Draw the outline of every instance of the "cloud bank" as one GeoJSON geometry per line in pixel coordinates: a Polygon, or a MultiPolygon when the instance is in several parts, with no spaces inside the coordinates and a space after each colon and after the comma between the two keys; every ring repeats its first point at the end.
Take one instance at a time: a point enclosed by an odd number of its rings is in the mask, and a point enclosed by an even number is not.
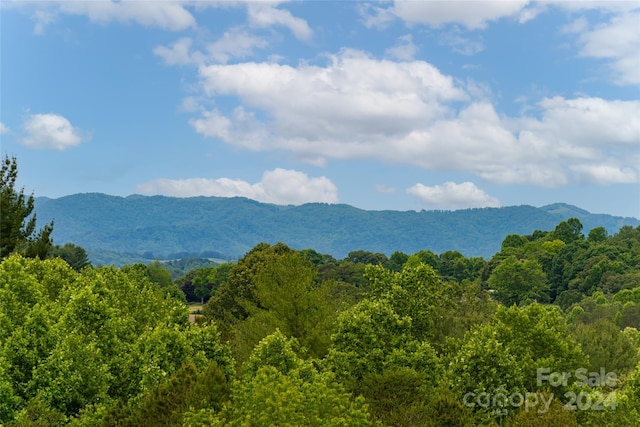
{"type": "Polygon", "coordinates": [[[459,184],[452,182],[446,182],[441,185],[429,186],[419,183],[407,189],[407,193],[418,197],[427,208],[434,209],[454,209],[489,207],[500,207],[500,202],[495,198],[490,196],[480,189],[473,182],[464,182],[459,184]]]}
{"type": "Polygon", "coordinates": [[[411,165],[430,170],[471,172],[486,181],[502,184],[525,183],[548,187],[558,187],[574,182],[588,182],[602,184],[638,182],[640,175],[637,146],[640,141],[640,101],[608,100],[596,97],[544,98],[530,108],[529,113],[514,117],[499,114],[491,103],[478,95],[473,83],[464,84],[442,73],[434,66],[424,61],[410,60],[399,62],[374,58],[364,52],[345,49],[329,57],[325,66],[302,64],[297,66],[251,62],[198,66],[200,86],[205,97],[231,96],[237,98],[237,106],[230,111],[215,109],[204,111],[189,121],[195,131],[207,137],[244,149],[256,151],[284,150],[312,163],[322,165],[329,159],[370,158],[401,165],[411,165]],[[613,173],[605,176],[602,166],[613,173]]]}
{"type": "Polygon", "coordinates": [[[265,171],[260,182],[252,184],[245,181],[226,178],[211,179],[201,178],[192,178],[180,180],[174,180],[161,178],[139,185],[137,191],[141,193],[150,195],[157,194],[179,197],[209,196],[230,197],[244,197],[266,203],[271,203],[281,205],[299,205],[313,202],[338,203],[338,191],[335,185],[326,177],[310,177],[306,174],[298,171],[277,168],[269,171],[265,171]]]}

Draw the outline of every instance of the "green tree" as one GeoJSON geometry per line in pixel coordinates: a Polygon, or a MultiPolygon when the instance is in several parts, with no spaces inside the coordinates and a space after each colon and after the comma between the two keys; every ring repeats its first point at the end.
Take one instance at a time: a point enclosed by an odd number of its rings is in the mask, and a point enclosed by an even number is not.
{"type": "Polygon", "coordinates": [[[590,324],[578,323],[574,324],[571,331],[573,335],[580,344],[584,352],[589,358],[589,363],[588,367],[590,372],[599,372],[600,368],[604,367],[609,371],[614,372],[620,376],[629,373],[636,365],[638,361],[638,350],[630,339],[622,332],[618,326],[608,319],[599,319],[594,323],[590,324]]]}
{"type": "MultiPolygon", "coordinates": [[[[500,393],[507,395],[525,390],[524,384],[526,376],[523,370],[523,365],[508,345],[500,340],[490,326],[486,325],[469,331],[462,340],[457,340],[449,355],[449,362],[447,375],[454,391],[465,404],[481,410],[474,402],[475,397],[482,393],[493,395],[500,393]]],[[[504,409],[492,407],[487,410],[504,409]]]]}
{"type": "Polygon", "coordinates": [[[246,373],[234,383],[231,401],[220,414],[205,410],[193,413],[185,421],[185,425],[271,426],[367,426],[371,424],[366,406],[362,398],[355,399],[338,384],[330,372],[319,373],[311,363],[300,358],[295,351],[298,345],[295,339],[286,337],[277,330],[258,344],[250,357],[246,373]]]}
{"type": "Polygon", "coordinates": [[[504,252],[508,248],[519,248],[525,245],[528,241],[526,237],[515,234],[510,234],[505,237],[502,243],[501,251],[504,252]]]}
{"type": "MultiPolygon", "coordinates": [[[[558,307],[539,304],[531,304],[524,307],[513,306],[509,308],[499,306],[493,321],[477,327],[468,332],[463,339],[453,341],[448,355],[449,363],[448,377],[454,389],[463,400],[467,396],[467,400],[473,404],[473,397],[483,393],[507,396],[514,392],[525,393],[545,390],[548,384],[544,382],[538,387],[538,368],[546,369],[550,372],[574,372],[578,368],[584,367],[587,360],[578,343],[570,337],[563,315],[558,307]]],[[[505,403],[503,398],[497,406],[491,405],[485,410],[505,410],[510,414],[515,410],[505,403]]],[[[567,388],[555,388],[553,392],[557,399],[562,397],[567,388]]],[[[476,409],[484,411],[484,409],[475,404],[476,409]]]]}
{"type": "Polygon", "coordinates": [[[264,243],[260,243],[253,248],[231,268],[226,281],[222,282],[214,296],[208,301],[203,310],[204,315],[217,321],[224,341],[231,339],[233,326],[249,316],[248,308],[260,305],[254,293],[255,287],[255,280],[258,273],[266,264],[275,258],[294,251],[282,243],[271,245],[264,243]]]}
{"type": "Polygon", "coordinates": [[[111,406],[119,402],[126,410],[129,401],[137,403],[186,363],[193,362],[199,371],[204,372],[213,361],[230,381],[233,375],[233,364],[228,347],[222,345],[215,325],[189,325],[187,306],[170,297],[157,285],[151,282],[145,266],[117,269],[113,267],[87,268],[78,273],[60,258],[43,260],[26,258],[14,253],[0,263],[0,411],[7,424],[15,417],[16,425],[57,425],[58,421],[83,414],[77,425],[97,425],[111,406]]]}
{"type": "Polygon", "coordinates": [[[236,342],[241,343],[244,348],[237,356],[242,359],[241,354],[246,353],[262,338],[278,329],[286,335],[297,339],[306,349],[310,356],[321,357],[325,355],[330,344],[330,332],[338,313],[348,301],[348,296],[344,295],[338,282],[330,280],[320,283],[316,283],[316,271],[308,259],[297,253],[290,253],[275,258],[265,263],[255,278],[254,294],[258,304],[248,309],[250,316],[238,325],[236,331],[236,342]]]}
{"type": "Polygon", "coordinates": [[[401,271],[406,262],[408,261],[409,257],[405,252],[395,251],[390,257],[386,264],[386,267],[393,271],[401,271]]]}
{"type": "Polygon", "coordinates": [[[401,316],[394,312],[391,304],[385,300],[366,300],[339,314],[335,333],[332,337],[333,344],[326,358],[327,365],[348,388],[361,392],[364,378],[369,374],[381,374],[388,369],[407,367],[417,371],[429,373],[433,385],[441,370],[439,361],[434,349],[426,342],[420,342],[413,338],[411,320],[408,316],[401,316]]]}
{"type": "Polygon", "coordinates": [[[427,250],[422,250],[410,256],[407,261],[406,264],[413,266],[422,263],[429,265],[437,271],[439,271],[440,262],[440,258],[436,254],[431,251],[427,250]]]}
{"type": "Polygon", "coordinates": [[[568,244],[576,240],[584,239],[582,232],[583,224],[576,218],[569,218],[569,219],[558,224],[553,232],[554,237],[563,241],[568,244]]]}
{"type": "Polygon", "coordinates": [[[64,246],[57,245],[52,247],[49,252],[49,257],[53,258],[57,257],[61,258],[71,266],[75,271],[79,271],[86,267],[91,265],[86,250],[83,248],[67,242],[64,246]]]}
{"type": "Polygon", "coordinates": [[[592,229],[591,229],[588,235],[588,241],[596,243],[604,241],[608,238],[607,230],[603,227],[596,227],[592,229]]]}
{"type": "Polygon", "coordinates": [[[36,232],[36,215],[34,211],[34,204],[35,200],[33,195],[26,197],[23,189],[17,191],[15,187],[18,173],[17,159],[6,156],[0,169],[0,260],[14,252],[18,252],[29,257],[37,257],[44,259],[52,245],[50,236],[53,230],[53,222],[36,232]]]}
{"type": "Polygon", "coordinates": [[[501,306],[496,310],[494,321],[485,325],[497,340],[507,346],[520,363],[521,368],[525,375],[527,389],[533,391],[536,387],[536,368],[549,368],[551,372],[570,372],[585,366],[587,359],[580,346],[569,334],[569,328],[561,311],[558,306],[534,303],[523,307],[514,306],[508,307],[501,306]]]}
{"type": "Polygon", "coordinates": [[[382,264],[386,263],[388,260],[385,254],[379,253],[373,253],[368,251],[362,250],[355,251],[349,252],[348,256],[345,259],[345,261],[349,261],[353,263],[371,264],[375,265],[382,264]]]}
{"type": "Polygon", "coordinates": [[[207,267],[198,270],[192,282],[194,289],[194,294],[200,299],[200,303],[203,304],[210,297],[212,290],[212,285],[219,281],[217,275],[218,271],[218,267],[207,267]]]}
{"type": "Polygon", "coordinates": [[[454,285],[444,282],[432,267],[424,263],[407,263],[401,272],[393,272],[381,266],[367,266],[366,275],[370,283],[372,298],[386,300],[397,315],[411,318],[412,335],[415,339],[433,342],[441,342],[445,339],[440,333],[447,328],[444,323],[445,314],[456,306],[454,285]]]}
{"type": "Polygon", "coordinates": [[[205,369],[201,371],[192,361],[188,361],[166,380],[157,384],[144,395],[139,403],[122,406],[112,405],[107,413],[102,416],[102,425],[106,427],[114,425],[143,427],[170,426],[178,427],[183,425],[185,414],[203,409],[211,410],[217,412],[221,410],[224,402],[228,401],[230,397],[230,384],[221,369],[213,362],[205,369]]]}
{"type": "Polygon", "coordinates": [[[12,379],[9,373],[7,372],[10,367],[9,363],[4,358],[0,357],[0,423],[7,422],[13,419],[16,410],[20,404],[21,400],[19,396],[17,396],[13,388],[12,379]]]}
{"type": "Polygon", "coordinates": [[[549,287],[546,276],[538,262],[534,259],[530,259],[522,261],[513,256],[509,256],[501,262],[493,271],[488,280],[488,284],[495,292],[495,299],[508,306],[515,304],[525,304],[533,301],[544,302],[549,302],[549,287]]]}

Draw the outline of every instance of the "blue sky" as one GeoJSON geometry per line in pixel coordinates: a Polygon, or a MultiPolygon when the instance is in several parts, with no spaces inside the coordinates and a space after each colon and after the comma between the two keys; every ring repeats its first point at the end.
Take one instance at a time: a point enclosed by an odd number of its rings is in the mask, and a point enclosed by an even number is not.
{"type": "Polygon", "coordinates": [[[74,193],[99,192],[116,195],[138,194],[241,196],[276,204],[344,203],[367,209],[415,210],[570,203],[593,212],[640,217],[640,6],[639,2],[495,1],[330,2],[134,1],[5,1],[1,2],[0,129],[2,153],[18,157],[21,186],[38,196],[58,197],[74,193]]]}

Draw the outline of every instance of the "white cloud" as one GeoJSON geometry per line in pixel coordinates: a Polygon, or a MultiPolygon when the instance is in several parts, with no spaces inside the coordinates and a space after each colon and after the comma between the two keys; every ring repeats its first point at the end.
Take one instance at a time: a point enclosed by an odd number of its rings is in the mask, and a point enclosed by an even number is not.
{"type": "Polygon", "coordinates": [[[52,23],[57,19],[57,15],[55,12],[48,10],[36,10],[34,13],[32,18],[36,23],[33,30],[34,34],[39,35],[45,34],[44,33],[46,26],[52,23]]]}
{"type": "Polygon", "coordinates": [[[61,151],[78,145],[82,142],[91,138],[91,135],[84,132],[78,128],[72,126],[68,119],[60,115],[50,113],[48,114],[33,114],[28,116],[22,126],[25,134],[21,141],[27,147],[41,149],[53,149],[61,151]]]}
{"type": "MultiPolygon", "coordinates": [[[[297,67],[271,63],[246,63],[200,67],[201,84],[208,96],[229,95],[239,97],[246,108],[252,108],[266,112],[272,121],[266,130],[277,137],[264,143],[270,146],[295,149],[296,146],[313,151],[329,141],[340,143],[346,139],[359,140],[369,136],[398,135],[449,113],[449,109],[439,102],[467,99],[465,92],[455,85],[452,78],[443,75],[432,65],[422,61],[396,63],[388,60],[376,60],[359,51],[346,50],[329,57],[330,63],[325,67],[302,64],[297,67]]],[[[247,125],[246,114],[241,116],[247,125]]],[[[232,143],[235,137],[227,141],[232,143]]]]}
{"type": "Polygon", "coordinates": [[[417,197],[428,207],[434,209],[457,209],[487,207],[499,207],[500,203],[497,199],[490,196],[480,189],[473,182],[464,182],[459,184],[452,182],[446,182],[442,185],[436,185],[432,187],[419,183],[407,189],[407,193],[411,194],[417,197]]]}
{"type": "MultiPolygon", "coordinates": [[[[184,7],[184,2],[174,1],[167,1],[157,2],[130,0],[123,0],[119,1],[60,1],[48,4],[48,6],[56,6],[61,13],[85,16],[92,22],[102,24],[107,24],[114,21],[122,23],[135,23],[149,27],[155,27],[172,31],[178,31],[196,26],[196,21],[192,14],[184,7]]],[[[42,15],[42,19],[36,16],[37,20],[36,28],[42,28],[50,22],[48,15],[42,15]]]]}
{"type": "Polygon", "coordinates": [[[639,9],[640,7],[637,2],[624,0],[620,1],[602,0],[582,0],[578,1],[556,0],[546,0],[543,4],[547,6],[552,6],[572,12],[578,12],[592,10],[599,10],[606,13],[623,13],[639,9]]]}
{"type": "Polygon", "coordinates": [[[170,65],[178,65],[197,64],[201,62],[201,58],[197,55],[194,55],[191,51],[191,47],[193,42],[191,38],[185,37],[177,40],[168,47],[164,46],[157,46],[153,49],[153,53],[162,58],[165,64],[170,65]]]}
{"type": "Polygon", "coordinates": [[[259,28],[266,28],[274,26],[283,26],[287,28],[299,39],[306,40],[312,37],[313,32],[305,20],[294,16],[287,10],[276,7],[284,1],[260,1],[244,0],[240,1],[222,0],[183,0],[161,1],[131,0],[90,0],[84,1],[52,0],[46,2],[26,0],[14,3],[19,6],[31,6],[36,9],[31,18],[35,21],[34,33],[43,34],[46,26],[54,22],[59,14],[86,16],[91,22],[104,25],[114,22],[128,24],[132,23],[148,27],[153,27],[171,31],[181,31],[198,26],[196,20],[189,8],[198,12],[208,8],[227,7],[246,7],[250,25],[259,28]]]}
{"type": "Polygon", "coordinates": [[[389,56],[393,57],[400,60],[408,61],[413,60],[418,50],[418,48],[413,42],[411,33],[398,38],[398,43],[394,47],[387,49],[385,53],[389,56]]]}
{"type": "Polygon", "coordinates": [[[378,184],[374,187],[376,192],[384,194],[392,194],[396,192],[396,188],[386,185],[382,184],[378,184]]]}
{"type": "Polygon", "coordinates": [[[530,121],[526,123],[527,129],[542,135],[555,145],[571,145],[576,147],[612,149],[618,146],[636,147],[640,140],[640,101],[630,101],[608,100],[592,97],[569,99],[557,96],[552,98],[545,98],[538,104],[542,111],[542,119],[538,121],[530,121]]]}
{"type": "Polygon", "coordinates": [[[450,23],[460,24],[469,29],[481,29],[486,27],[488,22],[507,17],[515,16],[523,10],[528,4],[530,0],[492,1],[479,1],[474,0],[465,2],[453,1],[396,1],[391,9],[392,13],[409,24],[426,24],[433,27],[438,27],[450,23]]]}
{"type": "Polygon", "coordinates": [[[258,2],[248,2],[247,7],[248,15],[250,24],[255,27],[262,28],[269,27],[277,25],[287,27],[298,39],[307,40],[312,37],[313,32],[305,20],[294,16],[287,10],[277,8],[274,4],[258,2]]]}
{"type": "Polygon", "coordinates": [[[138,186],[137,191],[146,194],[160,194],[179,197],[208,196],[231,197],[245,197],[262,202],[283,205],[297,205],[314,202],[333,203],[338,202],[338,191],[335,185],[326,177],[310,177],[304,173],[299,171],[276,168],[276,169],[264,172],[262,179],[259,183],[251,184],[245,181],[226,178],[211,179],[199,178],[193,178],[181,180],[159,179],[138,186]]]}
{"type": "Polygon", "coordinates": [[[396,19],[396,17],[393,13],[391,8],[382,7],[376,6],[371,3],[356,3],[356,7],[362,19],[363,25],[367,28],[385,29],[390,23],[396,19]]]}
{"type": "Polygon", "coordinates": [[[6,134],[10,132],[10,130],[4,123],[0,122],[0,135],[6,134]]]}
{"type": "Polygon", "coordinates": [[[190,120],[189,123],[196,131],[206,137],[221,139],[226,142],[247,149],[255,151],[268,149],[270,136],[266,127],[263,123],[256,120],[251,112],[247,112],[244,108],[238,107],[234,111],[231,117],[225,116],[216,110],[208,111],[203,111],[200,118],[190,120]]]}
{"type": "Polygon", "coordinates": [[[223,36],[215,42],[208,45],[207,48],[208,56],[216,62],[225,63],[232,58],[240,58],[252,56],[255,48],[264,48],[268,46],[267,40],[251,34],[240,28],[234,28],[225,32],[223,36]]]}
{"type": "Polygon", "coordinates": [[[622,85],[636,85],[640,83],[640,13],[628,13],[613,17],[608,23],[600,25],[592,30],[582,32],[579,37],[580,55],[585,57],[598,58],[609,60],[613,81],[622,85]]]}
{"type": "Polygon", "coordinates": [[[585,17],[580,17],[569,23],[561,26],[561,32],[568,34],[582,33],[588,29],[588,22],[585,17]]]}
{"type": "Polygon", "coordinates": [[[268,46],[267,40],[251,34],[242,28],[236,27],[225,32],[222,37],[214,42],[206,44],[200,51],[193,48],[194,42],[190,37],[180,38],[168,46],[156,46],[153,50],[154,54],[162,58],[163,62],[168,65],[205,65],[209,63],[219,63],[226,64],[230,59],[247,57],[253,55],[254,49],[259,48],[264,48],[268,46]]]}
{"type": "Polygon", "coordinates": [[[186,96],[182,101],[178,108],[181,112],[196,112],[201,110],[202,108],[201,102],[199,98],[194,96],[186,96]]]}
{"type": "Polygon", "coordinates": [[[462,36],[460,29],[454,29],[454,30],[442,33],[439,39],[439,43],[443,45],[448,46],[455,52],[467,56],[471,56],[483,51],[485,47],[480,38],[475,40],[467,37],[462,36]]]}
{"type": "MultiPolygon", "coordinates": [[[[470,80],[465,90],[450,77],[424,61],[403,61],[377,60],[359,51],[345,50],[328,57],[326,66],[302,64],[296,66],[254,62],[198,67],[205,97],[232,96],[237,97],[239,106],[229,113],[219,110],[205,111],[190,121],[193,128],[203,135],[249,150],[283,150],[291,152],[299,159],[321,166],[329,158],[372,158],[396,164],[408,164],[431,170],[470,172],[488,181],[501,184],[526,183],[555,188],[588,176],[582,170],[588,165],[600,163],[626,171],[639,169],[630,160],[630,154],[640,141],[640,102],[608,100],[597,98],[546,98],[522,117],[500,116],[489,101],[491,92],[470,80]]],[[[593,180],[602,175],[592,174],[593,180]]],[[[600,179],[603,184],[611,180],[600,179]]]]}
{"type": "MultiPolygon", "coordinates": [[[[639,183],[640,177],[638,170],[627,167],[621,167],[617,165],[597,164],[580,164],[569,167],[575,174],[579,181],[604,185],[610,184],[631,183],[639,183]]],[[[640,162],[640,158],[636,157],[635,162],[640,162]]]]}

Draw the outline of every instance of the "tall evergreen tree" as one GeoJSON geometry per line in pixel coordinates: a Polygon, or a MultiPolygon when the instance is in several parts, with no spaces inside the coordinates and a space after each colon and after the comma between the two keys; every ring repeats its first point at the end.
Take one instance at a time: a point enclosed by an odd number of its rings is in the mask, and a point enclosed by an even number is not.
{"type": "Polygon", "coordinates": [[[33,211],[35,199],[33,195],[26,197],[22,188],[19,192],[15,189],[16,180],[18,175],[17,158],[5,156],[0,173],[0,260],[14,252],[18,252],[28,257],[45,259],[52,244],[50,235],[53,230],[53,221],[36,232],[36,215],[33,211]]]}

